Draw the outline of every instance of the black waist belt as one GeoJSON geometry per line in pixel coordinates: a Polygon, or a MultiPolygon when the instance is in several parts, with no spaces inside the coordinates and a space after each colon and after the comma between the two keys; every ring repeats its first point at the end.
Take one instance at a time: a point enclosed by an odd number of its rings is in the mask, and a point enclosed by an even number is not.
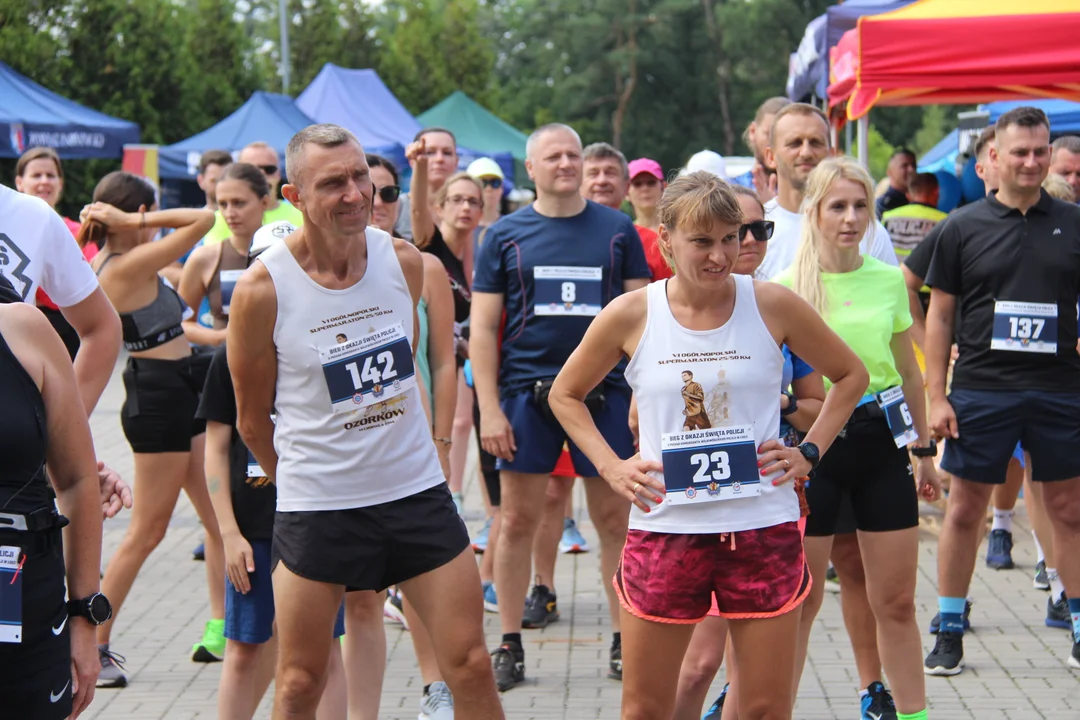
{"type": "Polygon", "coordinates": [[[8,513],[0,512],[0,530],[12,530],[24,532],[43,532],[61,529],[69,524],[69,519],[59,514],[53,507],[45,507],[30,513],[8,513]]]}

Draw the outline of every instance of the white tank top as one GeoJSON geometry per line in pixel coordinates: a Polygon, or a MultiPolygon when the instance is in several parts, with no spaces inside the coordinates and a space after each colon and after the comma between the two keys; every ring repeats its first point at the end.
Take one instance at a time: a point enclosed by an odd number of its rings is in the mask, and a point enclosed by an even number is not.
{"type": "Polygon", "coordinates": [[[720,329],[694,332],[679,325],[667,304],[667,281],[647,285],[647,318],[645,330],[624,375],[637,398],[641,457],[664,463],[663,479],[668,490],[666,500],[646,513],[632,506],[629,528],[676,534],[728,533],[767,527],[800,519],[799,503],[792,483],[773,488],[773,476],[762,477],[757,466],[757,449],[765,441],[778,438],[780,419],[779,397],[784,361],[780,350],[758,311],[752,277],[733,276],[737,292],[731,317],[720,329]]]}
{"type": "Polygon", "coordinates": [[[298,264],[286,243],[274,244],[257,258],[270,273],[277,295],[277,317],[273,334],[277,357],[275,449],[278,455],[277,478],[277,511],[319,511],[364,507],[404,498],[442,483],[444,479],[419,394],[411,347],[414,332],[412,298],[389,234],[371,226],[366,230],[368,262],[363,278],[349,289],[333,290],[318,285],[298,264]]]}

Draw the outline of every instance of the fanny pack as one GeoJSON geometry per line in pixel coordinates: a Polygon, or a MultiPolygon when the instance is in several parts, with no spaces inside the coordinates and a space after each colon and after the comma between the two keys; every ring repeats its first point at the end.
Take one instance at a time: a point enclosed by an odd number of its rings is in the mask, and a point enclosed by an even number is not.
{"type": "MultiPolygon", "coordinates": [[[[549,400],[550,391],[555,378],[536,380],[533,389],[533,395],[535,403],[545,418],[552,421],[557,421],[550,407],[549,400]]],[[[590,414],[595,415],[604,410],[606,399],[601,384],[587,394],[584,399],[584,403],[590,414]]]]}

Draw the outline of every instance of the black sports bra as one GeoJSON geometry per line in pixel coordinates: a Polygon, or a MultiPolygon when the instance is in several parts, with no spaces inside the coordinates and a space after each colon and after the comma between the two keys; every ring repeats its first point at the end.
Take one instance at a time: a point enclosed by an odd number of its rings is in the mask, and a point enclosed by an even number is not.
{"type": "MultiPolygon", "coordinates": [[[[176,291],[158,276],[158,293],[151,303],[130,313],[120,313],[122,328],[123,346],[130,352],[143,351],[158,347],[183,334],[182,322],[186,307],[176,291]]],[[[119,253],[113,253],[106,257],[97,270],[98,276],[109,261],[119,253]]]]}

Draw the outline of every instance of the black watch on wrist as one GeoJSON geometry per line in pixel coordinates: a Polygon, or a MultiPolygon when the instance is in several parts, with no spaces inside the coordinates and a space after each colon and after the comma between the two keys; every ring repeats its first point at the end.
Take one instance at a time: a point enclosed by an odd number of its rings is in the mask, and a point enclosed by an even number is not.
{"type": "Polygon", "coordinates": [[[912,455],[917,458],[932,458],[937,456],[937,446],[935,440],[931,439],[929,444],[926,448],[920,447],[915,447],[911,448],[912,455]]]}
{"type": "Polygon", "coordinates": [[[789,404],[788,406],[780,411],[781,416],[786,416],[792,414],[797,411],[797,399],[792,393],[781,393],[788,398],[789,404]]]}
{"type": "Polygon", "coordinates": [[[112,617],[112,605],[105,596],[99,592],[85,598],[68,600],[67,607],[69,617],[81,617],[85,619],[91,624],[97,626],[101,625],[112,617]]]}
{"type": "Polygon", "coordinates": [[[812,471],[818,466],[820,459],[820,453],[818,447],[813,442],[802,442],[797,448],[806,460],[810,462],[812,471]]]}

